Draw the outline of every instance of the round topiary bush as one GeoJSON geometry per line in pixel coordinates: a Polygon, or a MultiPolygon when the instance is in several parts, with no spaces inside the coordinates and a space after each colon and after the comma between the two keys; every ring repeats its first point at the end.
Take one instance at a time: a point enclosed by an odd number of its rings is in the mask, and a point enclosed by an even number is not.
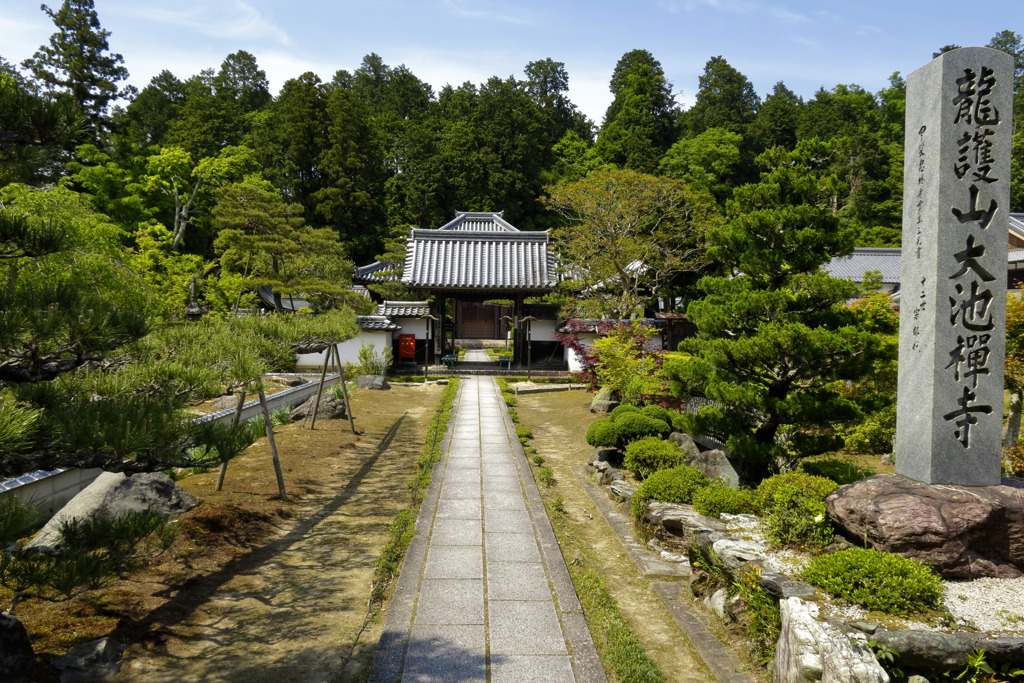
{"type": "Polygon", "coordinates": [[[631,513],[638,518],[642,515],[645,500],[654,500],[683,504],[689,504],[696,492],[710,484],[710,480],[701,471],[689,466],[684,465],[657,471],[644,481],[633,496],[631,503],[631,513]]]}
{"type": "Polygon", "coordinates": [[[623,467],[642,478],[648,477],[655,471],[671,468],[684,464],[684,453],[673,443],[654,437],[643,437],[628,444],[625,449],[623,467]]]}
{"type": "Polygon", "coordinates": [[[756,508],[762,513],[766,535],[776,546],[797,546],[813,552],[821,552],[834,539],[835,531],[827,515],[824,498],[839,486],[835,481],[798,472],[774,476],[762,481],[754,493],[756,508]]]}
{"type": "Polygon", "coordinates": [[[652,404],[643,407],[640,412],[645,416],[663,421],[670,425],[672,420],[672,415],[669,410],[661,406],[652,404]]]}
{"type": "Polygon", "coordinates": [[[869,610],[877,610],[896,615],[907,615],[935,609],[940,606],[943,592],[941,581],[931,568],[916,560],[871,549],[853,548],[814,558],[803,571],[805,581],[849,602],[858,604],[869,610]]]}
{"type": "Polygon", "coordinates": [[[700,514],[713,517],[717,517],[723,513],[730,514],[752,514],[754,509],[753,492],[749,490],[731,488],[721,484],[714,483],[697,491],[693,497],[692,505],[700,514]]]}
{"type": "Polygon", "coordinates": [[[640,408],[634,405],[618,405],[609,414],[612,419],[616,419],[620,416],[629,413],[640,413],[640,408]]]}
{"type": "Polygon", "coordinates": [[[618,446],[622,447],[631,442],[646,436],[664,437],[671,433],[671,427],[664,421],[648,417],[640,413],[625,413],[613,419],[619,431],[620,441],[618,446]]]}
{"type": "Polygon", "coordinates": [[[615,423],[609,418],[604,418],[595,421],[589,426],[585,437],[587,444],[594,447],[599,447],[614,448],[618,446],[620,439],[619,430],[615,423]]]}

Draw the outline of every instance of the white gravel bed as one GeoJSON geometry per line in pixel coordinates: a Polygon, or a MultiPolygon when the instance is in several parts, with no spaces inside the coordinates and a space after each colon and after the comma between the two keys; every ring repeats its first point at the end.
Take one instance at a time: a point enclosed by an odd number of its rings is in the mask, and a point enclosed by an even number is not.
{"type": "MultiPolygon", "coordinates": [[[[1024,635],[1024,578],[1006,579],[981,578],[972,580],[944,582],[944,605],[958,625],[997,635],[1024,635]]],[[[752,515],[734,515],[722,514],[721,518],[726,524],[730,534],[759,545],[767,559],[763,569],[796,578],[810,560],[810,555],[789,550],[770,549],[759,518],[752,515]]],[[[865,610],[855,605],[850,605],[823,595],[823,612],[848,621],[870,621],[865,610]]],[[[951,630],[945,626],[895,617],[886,618],[886,627],[946,631],[951,630]]]]}

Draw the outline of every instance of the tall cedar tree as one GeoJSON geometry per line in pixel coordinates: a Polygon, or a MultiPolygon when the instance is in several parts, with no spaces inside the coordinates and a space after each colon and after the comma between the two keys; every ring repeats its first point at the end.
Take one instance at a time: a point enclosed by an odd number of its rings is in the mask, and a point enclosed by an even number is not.
{"type": "Polygon", "coordinates": [[[48,45],[41,46],[33,56],[23,63],[37,81],[50,90],[68,93],[85,113],[93,133],[97,140],[107,127],[107,108],[111,102],[132,92],[131,88],[123,88],[118,85],[129,77],[120,54],[110,53],[108,43],[109,31],[102,29],[92,0],[65,0],[56,12],[44,4],[41,8],[54,22],[58,32],[51,35],[48,45]]]}
{"type": "Polygon", "coordinates": [[[673,143],[676,109],[671,84],[667,81],[661,65],[647,50],[633,50],[622,57],[617,64],[611,79],[610,88],[614,98],[605,115],[604,121],[596,142],[595,151],[602,162],[645,173],[653,173],[663,155],[673,143]]]}
{"type": "Polygon", "coordinates": [[[706,297],[689,305],[687,315],[700,331],[699,336],[679,345],[688,356],[665,364],[678,396],[703,396],[715,402],[684,418],[688,431],[721,439],[732,453],[743,458],[745,479],[752,484],[795,459],[825,451],[838,445],[829,428],[859,416],[855,403],[837,393],[837,380],[855,379],[867,371],[876,345],[872,333],[859,328],[844,302],[856,293],[855,285],[826,276],[819,265],[852,249],[853,232],[843,228],[827,204],[837,180],[815,161],[828,156],[820,143],[800,143],[794,152],[775,147],[757,158],[764,170],[760,182],[736,189],[726,225],[708,231],[708,256],[723,265],[726,276],[705,277],[698,283],[706,297]]]}
{"type": "Polygon", "coordinates": [[[701,76],[694,106],[685,113],[683,118],[686,129],[690,135],[696,135],[710,128],[721,128],[746,136],[747,128],[754,120],[760,105],[760,100],[753,86],[745,76],[733,67],[721,55],[709,59],[701,76]]]}

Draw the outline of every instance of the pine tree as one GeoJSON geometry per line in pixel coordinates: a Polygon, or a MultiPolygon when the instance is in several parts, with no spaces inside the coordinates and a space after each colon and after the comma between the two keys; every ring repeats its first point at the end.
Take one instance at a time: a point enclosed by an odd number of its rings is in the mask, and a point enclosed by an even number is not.
{"type": "Polygon", "coordinates": [[[727,223],[708,232],[709,256],[724,267],[726,276],[708,276],[699,281],[705,297],[689,305],[687,315],[700,331],[699,337],[682,342],[679,349],[690,355],[665,365],[679,396],[702,396],[716,402],[685,418],[689,432],[716,437],[744,461],[744,477],[752,484],[787,463],[837,446],[832,427],[858,417],[857,405],[836,391],[836,380],[854,379],[868,370],[875,343],[871,333],[857,327],[845,301],[856,293],[854,284],[830,278],[819,270],[822,263],[853,248],[853,232],[844,228],[827,205],[837,179],[815,163],[823,153],[820,143],[801,143],[793,153],[776,147],[757,159],[764,170],[760,182],[736,188],[727,223]]]}

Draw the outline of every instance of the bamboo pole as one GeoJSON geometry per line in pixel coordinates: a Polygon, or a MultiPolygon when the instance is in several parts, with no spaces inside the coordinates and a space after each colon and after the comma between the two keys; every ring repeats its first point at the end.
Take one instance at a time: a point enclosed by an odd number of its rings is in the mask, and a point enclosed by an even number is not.
{"type": "MultiPolygon", "coordinates": [[[[232,423],[233,427],[237,428],[240,422],[240,418],[246,395],[245,390],[240,390],[232,423]]],[[[216,487],[216,491],[221,491],[225,480],[228,463],[225,459],[220,466],[216,487]]]]}
{"type": "Polygon", "coordinates": [[[261,383],[258,393],[262,412],[264,419],[266,432],[271,452],[272,460],[277,480],[280,496],[282,500],[287,500],[282,471],[275,440],[271,418],[264,391],[261,383]]]}
{"type": "Polygon", "coordinates": [[[342,386],[342,391],[344,399],[346,411],[350,425],[351,430],[353,434],[357,434],[354,422],[354,417],[352,413],[351,404],[348,392],[344,370],[341,363],[340,354],[336,345],[332,347],[336,364],[336,372],[338,373],[342,386]]]}
{"type": "Polygon", "coordinates": [[[332,353],[329,346],[325,351],[325,356],[321,376],[318,387],[311,419],[310,429],[314,431],[320,400],[321,398],[329,361],[332,357],[332,353]]]}

